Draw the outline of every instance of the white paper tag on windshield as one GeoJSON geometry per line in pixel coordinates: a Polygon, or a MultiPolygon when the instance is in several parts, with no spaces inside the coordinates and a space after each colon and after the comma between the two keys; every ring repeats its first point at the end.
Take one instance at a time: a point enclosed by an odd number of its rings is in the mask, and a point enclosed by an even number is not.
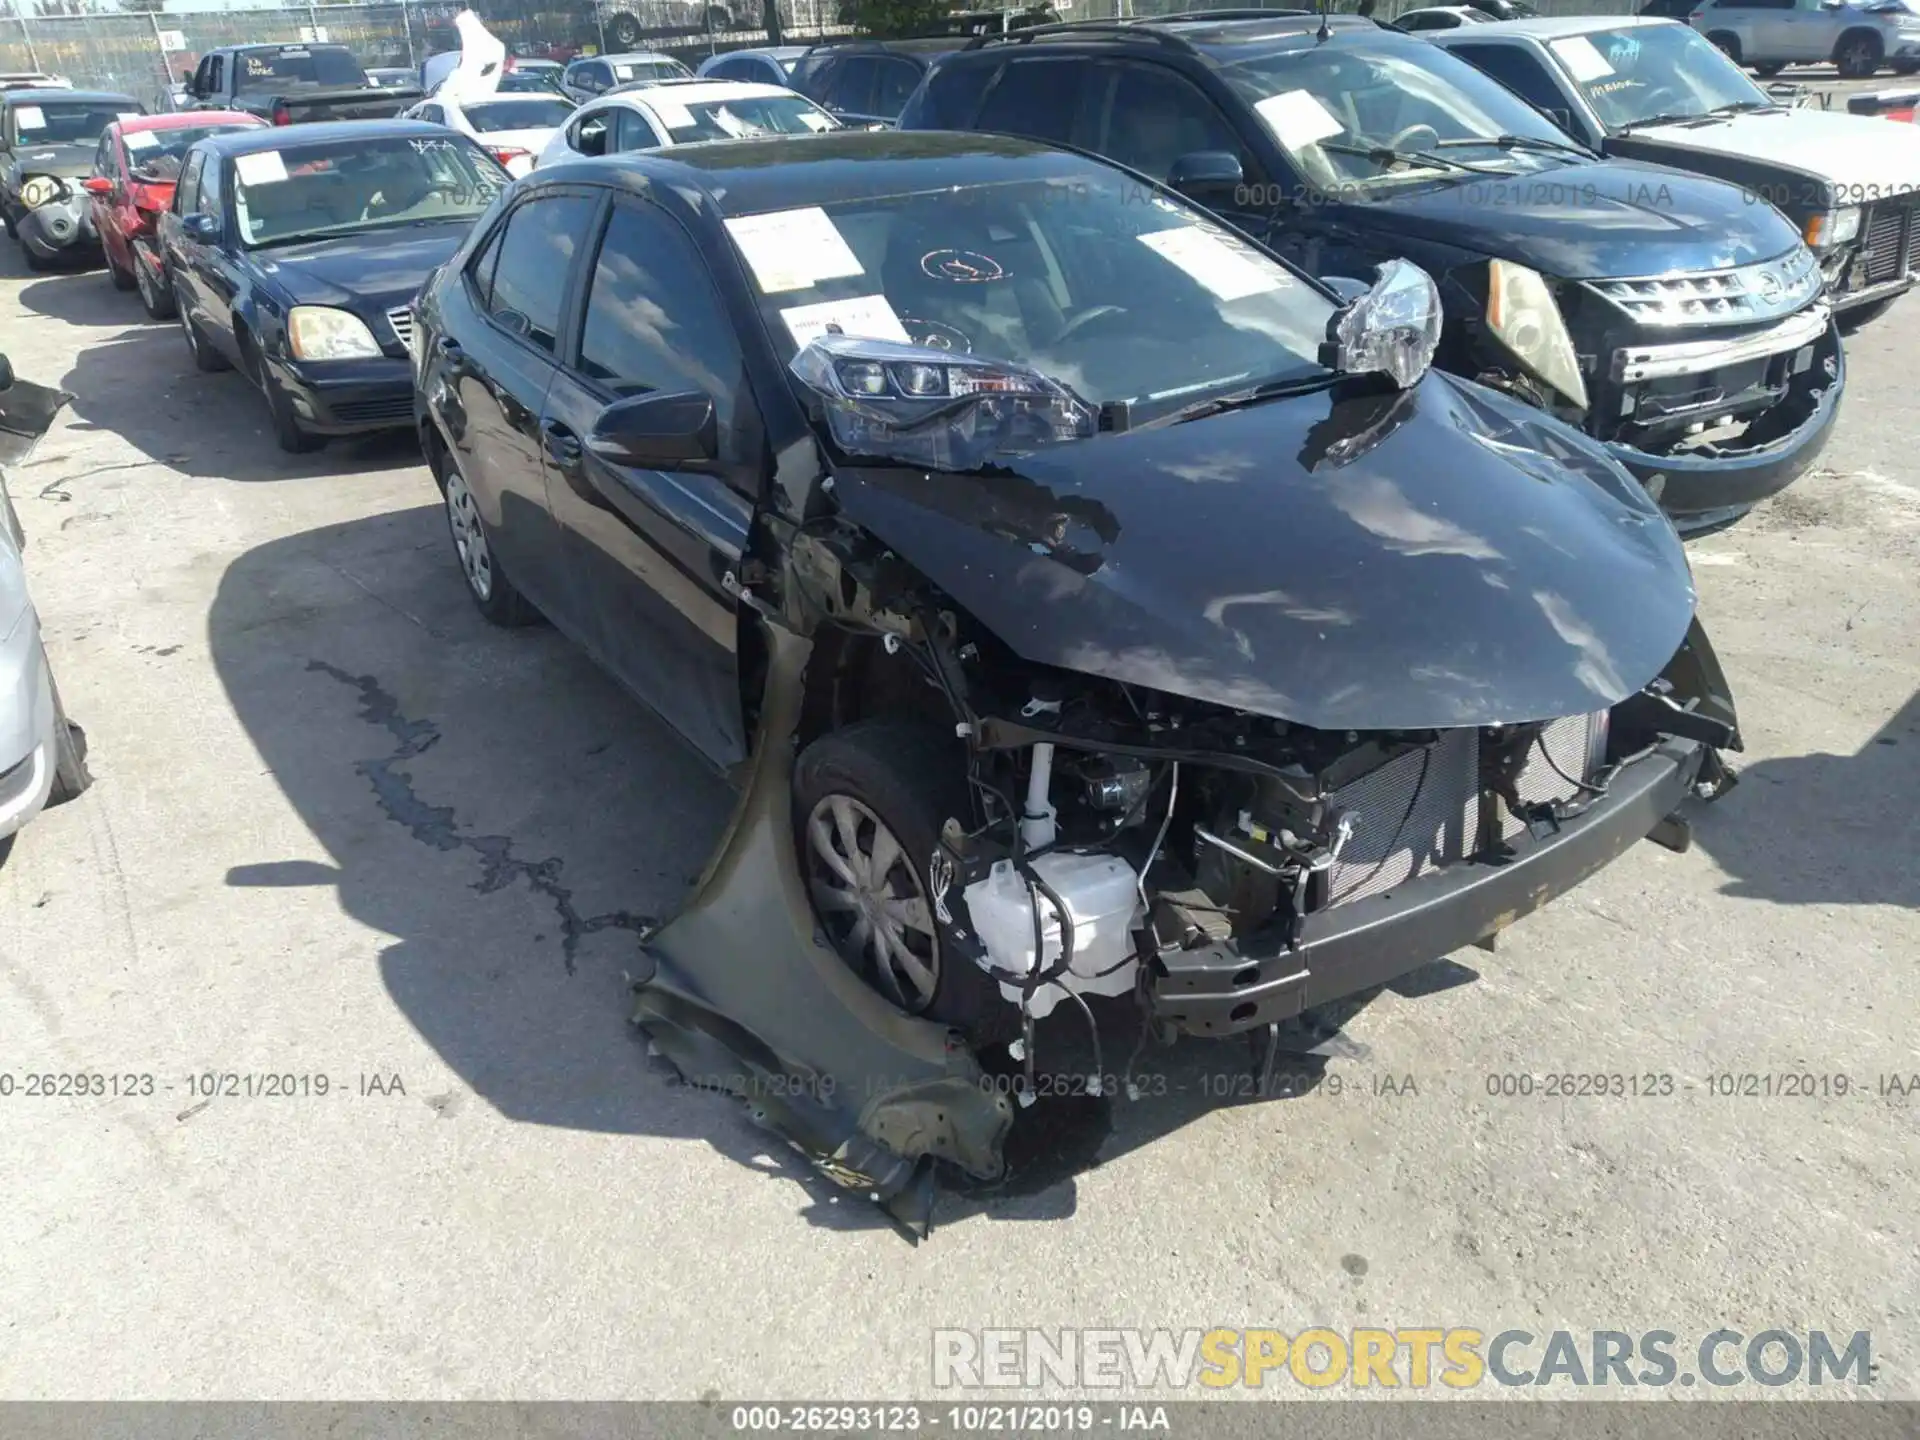
{"type": "Polygon", "coordinates": [[[235,159],[236,176],[243,184],[256,185],[287,181],[288,175],[281,152],[274,150],[238,155],[235,159]]]}
{"type": "Polygon", "coordinates": [[[865,270],[824,210],[814,207],[729,219],[725,222],[732,239],[748,263],[762,291],[769,294],[809,288],[820,280],[861,275],[865,270]]]}
{"type": "Polygon", "coordinates": [[[46,129],[44,111],[38,106],[22,106],[16,108],[15,113],[18,127],[21,131],[46,129]]]}
{"type": "Polygon", "coordinates": [[[1616,72],[1587,37],[1577,36],[1552,42],[1551,47],[1577,82],[1586,83],[1602,79],[1616,72]]]}
{"type": "Polygon", "coordinates": [[[613,65],[612,68],[616,78],[620,82],[633,80],[635,67],[631,64],[613,65]]]}
{"type": "Polygon", "coordinates": [[[151,131],[142,131],[138,132],[123,132],[122,140],[126,148],[131,151],[138,151],[159,146],[159,135],[151,131]]]}
{"type": "Polygon", "coordinates": [[[803,347],[826,332],[829,324],[838,325],[847,336],[911,343],[906,330],[884,295],[876,294],[789,308],[779,312],[798,346],[803,347]]]}
{"type": "Polygon", "coordinates": [[[816,132],[824,132],[833,128],[835,122],[826,113],[815,110],[802,110],[797,117],[809,130],[816,132]]]}
{"type": "Polygon", "coordinates": [[[649,99],[651,107],[663,126],[669,130],[694,126],[695,122],[689,108],[678,102],[665,99],[649,99]]]}
{"type": "Polygon", "coordinates": [[[1255,108],[1282,144],[1290,149],[1297,149],[1342,133],[1345,127],[1316,96],[1306,90],[1295,90],[1272,96],[1256,103],[1255,108]]]}
{"type": "Polygon", "coordinates": [[[1219,237],[1197,227],[1186,226],[1139,236],[1139,241],[1190,276],[1222,302],[1277,290],[1291,282],[1277,267],[1265,266],[1219,237]]]}

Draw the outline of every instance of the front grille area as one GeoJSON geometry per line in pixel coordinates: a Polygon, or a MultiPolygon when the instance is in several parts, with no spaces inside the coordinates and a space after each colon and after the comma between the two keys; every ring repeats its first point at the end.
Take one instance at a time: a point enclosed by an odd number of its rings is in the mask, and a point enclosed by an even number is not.
{"type": "Polygon", "coordinates": [[[1352,816],[1355,827],[1328,875],[1327,903],[1338,904],[1381,893],[1438,868],[1466,859],[1475,849],[1479,820],[1479,738],[1476,730],[1448,731],[1435,745],[1403,754],[1334,792],[1330,809],[1352,816]]]}
{"type": "Polygon", "coordinates": [[[1798,244],[1792,252],[1770,261],[1715,272],[1590,281],[1587,286],[1636,321],[1651,326],[1723,325],[1772,319],[1794,313],[1818,292],[1824,278],[1810,249],[1798,244]]]}
{"type": "Polygon", "coordinates": [[[411,394],[404,393],[393,397],[335,402],[331,408],[336,419],[343,424],[367,425],[390,424],[397,426],[411,425],[413,418],[413,403],[411,394]]]}
{"type": "Polygon", "coordinates": [[[1863,248],[1866,284],[1875,284],[1900,278],[1909,270],[1909,251],[1914,210],[1911,199],[1870,206],[1863,222],[1863,248]]]}
{"type": "Polygon", "coordinates": [[[413,349],[413,321],[410,309],[402,307],[386,311],[387,318],[402,346],[411,354],[413,349]]]}

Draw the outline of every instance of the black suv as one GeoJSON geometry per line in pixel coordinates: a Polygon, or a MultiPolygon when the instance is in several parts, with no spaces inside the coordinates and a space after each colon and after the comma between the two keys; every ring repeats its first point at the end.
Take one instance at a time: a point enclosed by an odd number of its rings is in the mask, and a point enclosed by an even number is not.
{"type": "Polygon", "coordinates": [[[1643,164],[1601,160],[1496,81],[1424,40],[1351,17],[1226,18],[1228,12],[1151,22],[1084,22],[983,39],[939,61],[899,118],[900,129],[993,130],[1096,153],[1181,191],[1316,276],[1367,278],[1382,261],[1406,256],[1437,278],[1447,316],[1437,364],[1519,395],[1598,437],[1686,530],[1728,523],[1808,469],[1830,433],[1844,379],[1840,346],[1814,257],[1780,213],[1729,184],[1643,164]]]}
{"type": "Polygon", "coordinates": [[[850,125],[892,124],[934,60],[971,42],[966,33],[938,37],[887,41],[862,39],[818,44],[801,57],[792,70],[791,87],[850,125]]]}

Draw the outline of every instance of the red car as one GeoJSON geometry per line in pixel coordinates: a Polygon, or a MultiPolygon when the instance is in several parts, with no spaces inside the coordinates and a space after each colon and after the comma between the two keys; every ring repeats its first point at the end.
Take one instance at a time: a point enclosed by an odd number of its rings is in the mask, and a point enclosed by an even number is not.
{"type": "Polygon", "coordinates": [[[155,319],[168,319],[174,312],[173,299],[155,243],[156,217],[169,208],[187,149],[199,140],[218,133],[264,126],[261,118],[237,112],[199,111],[129,118],[109,126],[101,137],[92,175],[85,182],[94,221],[116,289],[138,289],[148,314],[155,319]]]}

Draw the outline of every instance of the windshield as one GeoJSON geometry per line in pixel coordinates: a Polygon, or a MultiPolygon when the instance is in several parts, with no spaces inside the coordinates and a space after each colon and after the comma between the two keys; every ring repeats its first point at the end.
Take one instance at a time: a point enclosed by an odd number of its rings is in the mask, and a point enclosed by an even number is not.
{"type": "Polygon", "coordinates": [[[1334,306],[1283,265],[1203,216],[1126,178],[1088,175],[1065,181],[1033,180],[878,197],[732,219],[726,225],[757,284],[766,325],[784,359],[835,322],[846,335],[891,340],[1033,367],[1092,404],[1133,400],[1147,413],[1170,410],[1204,392],[1322,373],[1317,358],[1334,306]]]}
{"type": "Polygon", "coordinates": [[[501,76],[497,88],[500,93],[561,93],[561,72],[557,69],[517,69],[501,76]]]}
{"type": "Polygon", "coordinates": [[[625,84],[636,81],[649,82],[677,78],[690,78],[693,74],[687,67],[672,59],[662,57],[648,60],[610,62],[616,83],[625,84]]]}
{"type": "Polygon", "coordinates": [[[797,95],[772,95],[760,97],[676,104],[665,98],[653,101],[652,107],[675,145],[711,140],[747,138],[773,134],[801,134],[840,128],[832,116],[811,102],[797,95]]]}
{"type": "Polygon", "coordinates": [[[473,104],[464,109],[465,116],[476,132],[484,133],[556,127],[564,123],[576,107],[564,99],[529,98],[473,104]]]}
{"type": "Polygon", "coordinates": [[[1446,154],[1476,166],[1546,164],[1544,154],[1492,150],[1476,154],[1469,142],[1511,136],[1565,146],[1567,137],[1528,104],[1474,66],[1423,40],[1382,37],[1311,49],[1269,52],[1223,67],[1222,73],[1252,104],[1305,178],[1318,189],[1369,188],[1411,179],[1426,180],[1459,167],[1450,159],[1400,160],[1446,145],[1446,154]]]}
{"type": "Polygon", "coordinates": [[[410,224],[469,219],[483,211],[510,181],[504,170],[466,138],[386,136],[301,146],[294,130],[285,149],[242,154],[234,158],[234,214],[244,245],[254,248],[410,224]]]}
{"type": "Polygon", "coordinates": [[[1763,107],[1774,103],[1704,36],[1678,23],[1593,32],[1552,42],[1549,50],[1606,127],[1614,130],[1659,117],[1682,118],[1709,114],[1732,106],[1763,107]]]}
{"type": "Polygon", "coordinates": [[[21,143],[28,146],[96,142],[107,127],[123,117],[141,113],[133,102],[41,102],[13,106],[14,117],[21,143]]]}
{"type": "Polygon", "coordinates": [[[179,127],[156,130],[122,131],[121,140],[127,154],[130,172],[137,179],[168,184],[178,179],[188,148],[198,141],[212,136],[261,127],[236,123],[221,123],[212,125],[179,127]]]}
{"type": "Polygon", "coordinates": [[[359,87],[367,84],[361,68],[346,49],[310,49],[306,47],[291,46],[274,50],[246,51],[238,54],[236,93],[265,90],[285,90],[306,87],[359,87]]]}

